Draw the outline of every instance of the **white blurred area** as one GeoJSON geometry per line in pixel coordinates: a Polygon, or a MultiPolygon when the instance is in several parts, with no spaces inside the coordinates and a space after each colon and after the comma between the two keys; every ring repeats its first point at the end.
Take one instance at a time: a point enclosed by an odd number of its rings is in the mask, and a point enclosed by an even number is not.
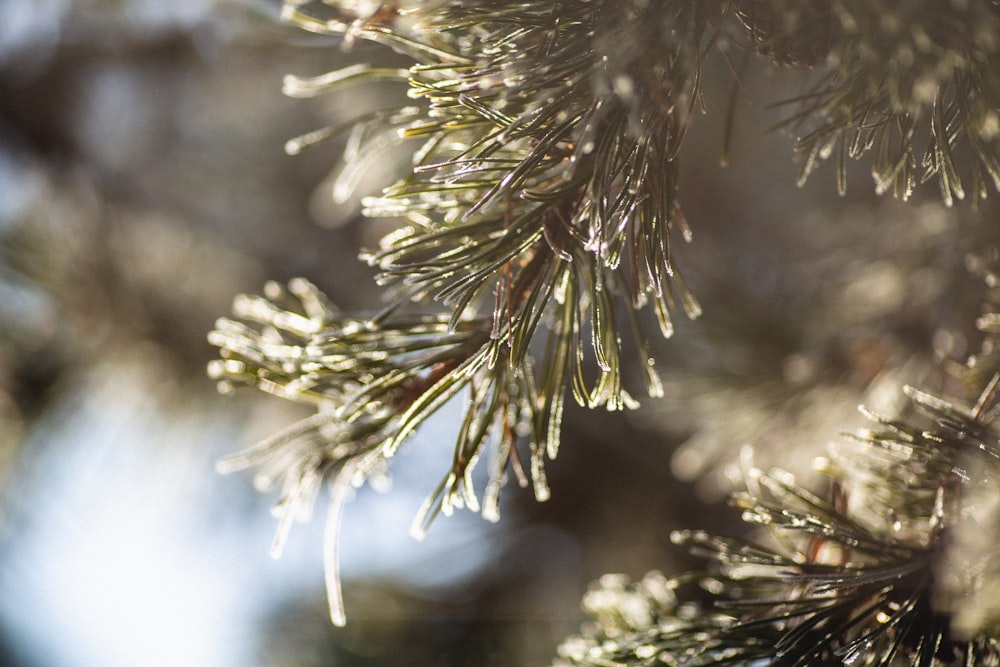
{"type": "Polygon", "coordinates": [[[232,540],[243,532],[252,544],[252,524],[234,532],[232,524],[211,525],[226,516],[225,495],[209,477],[211,455],[226,441],[241,437],[240,425],[210,418],[186,406],[173,405],[168,415],[156,386],[156,365],[138,351],[129,359],[110,359],[76,382],[68,395],[27,435],[23,463],[13,471],[6,492],[4,567],[0,583],[6,592],[0,607],[5,626],[15,632],[15,646],[32,665],[246,664],[246,647],[235,641],[253,618],[246,613],[259,605],[259,589],[248,585],[258,559],[245,556],[232,540]],[[256,592],[240,601],[243,589],[256,592]]]}
{"type": "MultiPolygon", "coordinates": [[[[281,414],[183,394],[178,386],[170,387],[169,371],[159,364],[155,350],[138,348],[108,358],[70,385],[71,392],[25,437],[23,459],[15,466],[4,492],[0,581],[0,621],[13,636],[13,647],[27,665],[87,667],[204,665],[220,667],[270,664],[258,643],[274,610],[296,598],[322,596],[322,503],[313,523],[294,529],[281,561],[272,561],[266,554],[277,521],[267,513],[266,500],[254,497],[246,476],[220,479],[213,472],[213,460],[244,442],[249,432],[273,425],[281,414]]],[[[442,417],[408,447],[422,449],[422,457],[407,457],[408,472],[396,478],[392,494],[375,494],[366,489],[348,506],[344,523],[342,569],[348,580],[368,577],[401,579],[416,587],[459,583],[482,565],[492,546],[478,519],[463,514],[435,525],[425,542],[410,540],[407,527],[428,488],[422,483],[441,470],[449,451],[438,448],[445,458],[428,456],[428,446],[447,441],[448,421],[442,417]]]]}

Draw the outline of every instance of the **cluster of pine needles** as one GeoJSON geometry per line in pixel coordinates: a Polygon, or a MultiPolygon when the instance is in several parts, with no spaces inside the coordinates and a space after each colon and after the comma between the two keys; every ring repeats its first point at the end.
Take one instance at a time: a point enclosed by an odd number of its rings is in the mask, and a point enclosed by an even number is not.
{"type": "MultiPolygon", "coordinates": [[[[349,491],[380,469],[427,417],[458,396],[465,400],[452,463],[413,524],[420,536],[434,516],[464,506],[497,518],[499,493],[510,475],[542,501],[549,496],[543,464],[557,456],[566,395],[588,408],[636,408],[633,382],[654,398],[663,394],[649,344],[650,330],[669,338],[678,312],[693,318],[701,312],[674,259],[675,242],[692,238],[679,200],[678,177],[684,139],[694,117],[706,106],[700,79],[705,59],[753,49],[777,67],[815,68],[814,86],[786,107],[794,110],[785,124],[798,133],[805,176],[824,158],[837,154],[842,187],[845,159],[872,154],[876,189],[908,197],[918,181],[936,178],[946,204],[971,194],[976,202],[1000,185],[995,143],[1000,129],[1000,79],[987,64],[1000,45],[1000,8],[989,0],[908,0],[889,9],[866,0],[742,0],[408,1],[285,1],[286,20],[307,31],[339,38],[338,60],[359,40],[381,44],[411,60],[405,69],[358,62],[318,77],[287,77],[284,92],[299,97],[330,94],[364,81],[396,82],[403,102],[362,115],[343,127],[321,128],[288,142],[292,154],[329,138],[347,138],[338,196],[344,194],[389,142],[414,147],[408,175],[363,202],[365,215],[401,219],[401,225],[362,257],[376,268],[388,299],[385,309],[363,316],[343,314],[306,280],[268,285],[263,296],[243,296],[209,336],[222,355],[209,369],[225,391],[244,384],[315,407],[316,414],[224,463],[225,469],[259,467],[262,485],[282,484],[277,552],[293,519],[306,516],[325,482],[333,487],[327,550],[331,613],[335,624],[345,622],[336,565],[336,522],[349,491]],[[475,489],[471,472],[489,450],[489,480],[481,494],[475,489]]],[[[797,606],[793,617],[827,608],[818,601],[797,606]]],[[[870,581],[851,595],[864,597],[882,579],[870,581]]],[[[757,484],[778,489],[765,475],[757,484]]]]}
{"type": "Polygon", "coordinates": [[[928,667],[1000,665],[999,612],[995,599],[1000,560],[995,550],[1000,492],[1000,354],[1000,314],[990,313],[978,321],[986,336],[982,351],[959,368],[958,388],[972,397],[969,401],[947,400],[908,386],[903,389],[911,404],[901,417],[890,418],[862,409],[875,426],[841,438],[815,466],[828,482],[826,496],[815,495],[782,470],[745,469],[746,490],[733,496],[732,503],[755,532],[750,538],[723,537],[690,530],[674,532],[671,538],[707,562],[705,569],[669,579],[655,570],[636,583],[620,575],[607,575],[594,584],[583,603],[591,618],[583,634],[565,640],[557,666],[660,665],[702,667],[721,665],[775,665],[802,667],[827,664],[928,667]]]}

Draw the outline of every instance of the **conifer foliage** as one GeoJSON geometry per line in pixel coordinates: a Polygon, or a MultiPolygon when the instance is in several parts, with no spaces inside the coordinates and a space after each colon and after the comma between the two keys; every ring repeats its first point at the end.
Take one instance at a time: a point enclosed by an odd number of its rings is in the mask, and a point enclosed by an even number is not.
{"type": "MultiPolygon", "coordinates": [[[[838,187],[845,191],[847,159],[869,158],[876,190],[907,199],[922,181],[935,180],[945,205],[969,196],[975,204],[1000,187],[997,141],[1000,134],[1000,5],[994,0],[810,0],[288,1],[283,17],[304,30],[337,37],[347,53],[358,40],[381,44],[411,61],[404,69],[359,62],[318,77],[287,77],[284,92],[299,98],[336,92],[360,81],[398,82],[399,104],[358,117],[349,127],[320,128],[287,143],[290,154],[340,134],[348,139],[336,196],[344,196],[376,153],[390,141],[413,148],[409,173],[363,203],[365,215],[403,221],[363,258],[375,268],[388,300],[369,317],[342,313],[306,280],[266,285],[263,296],[240,296],[209,337],[222,356],[209,367],[223,392],[245,385],[316,407],[315,414],[222,463],[225,470],[258,467],[263,483],[282,482],[277,553],[292,521],[308,511],[325,482],[333,484],[327,556],[332,620],[345,623],[336,566],[336,524],[347,492],[384,465],[426,418],[456,396],[465,401],[452,463],[413,524],[420,536],[437,514],[466,506],[496,520],[499,492],[511,474],[540,500],[548,498],[544,464],[558,455],[564,400],[610,410],[637,407],[636,387],[657,398],[662,392],[649,345],[650,334],[670,337],[677,313],[694,318],[701,312],[674,259],[678,241],[692,240],[677,187],[686,131],[706,104],[700,85],[706,59],[737,62],[736,52],[756,53],[776,68],[814,69],[809,87],[783,104],[802,159],[803,180],[825,158],[836,156],[838,187]],[[471,472],[486,454],[491,478],[481,494],[473,487],[471,472]]],[[[814,496],[780,473],[748,472],[748,491],[737,499],[748,521],[792,534],[782,549],[692,532],[677,536],[720,564],[709,576],[716,607],[679,603],[678,591],[699,581],[658,577],[630,586],[612,577],[587,598],[599,621],[597,636],[567,641],[561,658],[574,664],[806,664],[842,661],[888,665],[904,654],[921,666],[960,653],[971,665],[996,653],[995,643],[972,623],[962,636],[948,622],[960,605],[940,605],[937,568],[970,479],[995,484],[994,382],[968,410],[912,390],[913,406],[930,415],[930,427],[874,416],[880,429],[858,437],[850,454],[833,452],[826,466],[834,488],[830,501],[814,496]],[[861,516],[847,510],[861,480],[886,478],[887,486],[860,484],[869,503],[861,516]]]]}
{"type": "Polygon", "coordinates": [[[960,367],[955,384],[970,397],[959,402],[905,387],[911,405],[902,418],[890,418],[863,410],[875,427],[846,437],[816,463],[830,484],[825,498],[812,494],[785,471],[745,470],[746,489],[732,500],[745,522],[760,529],[757,539],[722,537],[691,530],[675,532],[671,538],[708,562],[706,569],[670,579],[655,571],[637,583],[612,574],[595,583],[583,602],[593,620],[588,633],[565,640],[556,665],[789,665],[996,665],[1000,659],[996,605],[982,596],[994,589],[1000,559],[982,531],[995,532],[1000,466],[1000,368],[996,352],[997,314],[989,313],[978,324],[986,334],[982,352],[960,367]]]}

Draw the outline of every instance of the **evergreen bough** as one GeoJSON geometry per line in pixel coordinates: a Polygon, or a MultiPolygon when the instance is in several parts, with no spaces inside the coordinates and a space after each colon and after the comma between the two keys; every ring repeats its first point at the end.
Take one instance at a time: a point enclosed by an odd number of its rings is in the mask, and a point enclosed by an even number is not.
{"type": "MultiPolygon", "coordinates": [[[[838,191],[846,190],[848,158],[869,160],[876,191],[908,199],[924,181],[935,181],[944,205],[968,198],[974,207],[1000,187],[997,141],[1000,134],[1000,4],[994,0],[559,0],[311,1],[286,0],[283,16],[301,29],[336,37],[346,50],[359,40],[383,44],[412,63],[403,69],[360,62],[315,78],[287,77],[284,92],[297,98],[332,93],[367,80],[399,83],[399,104],[288,141],[290,154],[332,137],[348,136],[335,196],[344,198],[388,143],[413,147],[406,176],[363,202],[364,214],[403,222],[362,258],[376,268],[387,297],[383,310],[364,316],[342,313],[306,279],[267,285],[262,296],[238,296],[233,319],[221,319],[209,337],[222,356],[209,367],[224,392],[245,384],[316,408],[315,414],[222,463],[224,470],[257,467],[264,485],[282,484],[276,554],[294,518],[307,515],[324,483],[331,486],[327,556],[331,618],[345,623],[336,564],[336,528],[347,493],[383,466],[426,418],[458,395],[465,399],[452,462],[413,524],[420,536],[437,514],[465,506],[496,520],[499,492],[511,474],[541,501],[549,496],[543,467],[558,454],[565,397],[591,408],[635,408],[635,385],[654,398],[663,394],[648,342],[651,330],[669,338],[677,313],[696,318],[701,311],[675,260],[676,242],[692,240],[677,188],[686,130],[706,105],[701,76],[708,59],[728,62],[738,83],[739,61],[755,53],[776,69],[811,69],[808,87],[780,105],[799,152],[803,181],[824,159],[835,158],[838,191]],[[481,494],[473,487],[471,472],[486,454],[491,479],[481,494]]],[[[955,534],[982,506],[979,493],[997,493],[996,362],[985,347],[974,374],[978,398],[966,406],[907,390],[924,422],[871,415],[879,426],[834,449],[822,467],[832,484],[828,499],[812,494],[780,472],[747,471],[747,491],[735,499],[746,520],[780,536],[775,546],[687,531],[675,536],[717,564],[703,573],[672,579],[653,574],[637,584],[609,576],[586,598],[596,629],[563,645],[560,661],[581,665],[862,664],[998,664],[995,616],[972,613],[963,603],[996,588],[989,558],[964,562],[974,581],[958,584],[941,577],[941,562],[955,563],[955,534]],[[867,501],[860,513],[848,500],[861,494],[867,501]]],[[[981,326],[995,336],[997,316],[987,316],[981,326]]]]}

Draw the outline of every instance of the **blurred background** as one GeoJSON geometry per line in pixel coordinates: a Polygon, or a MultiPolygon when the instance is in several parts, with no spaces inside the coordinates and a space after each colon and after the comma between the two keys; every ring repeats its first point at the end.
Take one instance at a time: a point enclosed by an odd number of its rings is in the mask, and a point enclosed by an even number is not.
{"type": "MultiPolygon", "coordinates": [[[[357,219],[357,199],[334,206],[329,189],[342,146],[333,141],[291,158],[282,151],[286,140],[371,106],[399,103],[399,89],[363,89],[345,99],[290,100],[279,94],[284,74],[313,75],[360,59],[393,58],[382,49],[360,44],[347,54],[336,43],[282,26],[276,0],[0,0],[0,664],[26,667],[384,665],[545,665],[583,619],[578,604],[589,582],[606,572],[680,571],[694,562],[670,544],[669,531],[682,527],[740,532],[738,513],[725,507],[734,465],[751,445],[757,465],[780,464],[804,475],[827,441],[860,424],[859,402],[891,412],[900,382],[931,382],[941,363],[969,353],[982,290],[975,266],[995,255],[994,205],[977,212],[942,208],[931,185],[906,204],[875,197],[864,164],[851,172],[847,198],[837,197],[830,168],[797,189],[791,138],[765,130],[782,115],[767,104],[795,93],[809,74],[747,70],[753,100],[739,91],[731,166],[721,170],[723,111],[733,93],[732,74],[723,62],[706,65],[707,112],[684,147],[682,196],[695,240],[674,253],[706,312],[698,322],[680,322],[674,339],[656,346],[668,396],[629,415],[568,411],[560,458],[548,468],[553,500],[537,505],[526,490],[508,489],[498,525],[467,513],[437,520],[424,542],[412,541],[407,530],[420,504],[449,465],[454,419],[446,410],[420,431],[393,462],[389,492],[362,489],[345,510],[342,565],[349,625],[337,630],[328,623],[321,562],[322,502],[315,522],[294,528],[282,560],[270,560],[275,495],[257,494],[248,474],[217,475],[213,464],[306,414],[294,405],[249,392],[220,397],[203,369],[216,354],[204,338],[238,292],[258,292],[265,281],[307,276],[345,310],[375,310],[380,297],[357,251],[376,242],[387,223],[357,219]]],[[[358,190],[372,192],[400,168],[390,153],[358,190]]]]}

